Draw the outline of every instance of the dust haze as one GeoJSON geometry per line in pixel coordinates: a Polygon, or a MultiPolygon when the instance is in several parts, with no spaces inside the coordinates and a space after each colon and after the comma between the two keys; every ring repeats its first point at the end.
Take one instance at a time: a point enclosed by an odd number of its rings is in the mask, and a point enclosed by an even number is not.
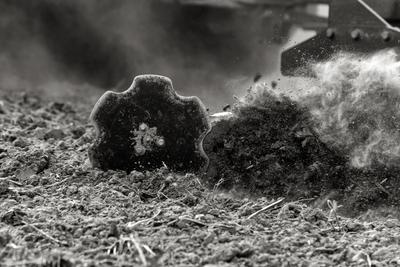
{"type": "Polygon", "coordinates": [[[172,78],[176,91],[185,95],[198,95],[210,109],[218,110],[227,103],[232,102],[232,95],[239,94],[253,82],[253,78],[258,74],[264,76],[278,69],[281,44],[273,44],[275,24],[262,19],[265,15],[264,9],[238,10],[186,6],[160,1],[141,0],[137,1],[118,0],[114,1],[77,1],[46,0],[32,1],[14,1],[0,0],[0,36],[2,40],[0,52],[0,85],[2,89],[27,90],[41,90],[53,96],[81,93],[86,90],[93,90],[97,98],[106,90],[123,91],[129,86],[134,76],[147,73],[164,75],[172,78]]]}

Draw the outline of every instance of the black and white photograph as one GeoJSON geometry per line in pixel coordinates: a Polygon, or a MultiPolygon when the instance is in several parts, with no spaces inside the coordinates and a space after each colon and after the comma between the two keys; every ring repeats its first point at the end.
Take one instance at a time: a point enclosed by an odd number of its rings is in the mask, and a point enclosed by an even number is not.
{"type": "Polygon", "coordinates": [[[400,266],[400,0],[0,0],[0,267],[165,267],[348,267],[383,267],[400,266]]]}

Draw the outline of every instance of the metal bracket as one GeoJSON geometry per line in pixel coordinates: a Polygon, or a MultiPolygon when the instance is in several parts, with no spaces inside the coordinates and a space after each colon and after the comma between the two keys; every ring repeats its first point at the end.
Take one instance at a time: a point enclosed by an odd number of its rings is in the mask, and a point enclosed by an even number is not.
{"type": "Polygon", "coordinates": [[[281,53],[281,71],[283,75],[290,76],[313,76],[312,71],[310,67],[312,63],[329,60],[332,56],[338,52],[342,52],[359,53],[363,54],[375,52],[383,49],[400,47],[400,30],[392,26],[387,22],[369,6],[363,0],[331,0],[328,24],[328,28],[320,32],[315,36],[281,53]]]}

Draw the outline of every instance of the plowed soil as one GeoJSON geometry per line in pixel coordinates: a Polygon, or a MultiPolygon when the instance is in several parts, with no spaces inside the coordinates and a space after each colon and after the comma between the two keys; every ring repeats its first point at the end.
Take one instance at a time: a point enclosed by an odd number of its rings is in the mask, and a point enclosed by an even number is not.
{"type": "MultiPolygon", "coordinates": [[[[262,159],[257,153],[239,157],[235,169],[232,158],[223,168],[218,166],[215,181],[191,174],[176,174],[164,168],[151,172],[102,171],[92,168],[88,158],[88,149],[94,139],[93,127],[88,124],[88,117],[92,107],[80,101],[68,102],[62,101],[54,102],[29,94],[3,94],[0,105],[0,266],[271,266],[400,266],[400,221],[395,218],[396,208],[391,201],[386,202],[386,209],[370,209],[373,205],[358,195],[369,197],[373,194],[368,189],[377,194],[390,195],[395,192],[384,183],[395,179],[379,179],[379,185],[370,188],[370,179],[362,179],[363,173],[346,176],[332,186],[327,178],[318,183],[320,172],[331,173],[332,163],[343,162],[342,154],[332,153],[315,138],[309,138],[309,147],[303,139],[297,139],[291,134],[298,133],[296,124],[271,124],[281,140],[297,140],[291,144],[270,146],[271,153],[277,150],[295,163],[301,163],[294,155],[298,153],[307,156],[289,179],[285,174],[291,167],[282,163],[283,172],[273,171],[272,158],[262,159]],[[258,187],[265,169],[275,177],[282,176],[284,184],[270,190],[263,184],[263,190],[248,191],[234,189],[245,183],[241,177],[252,177],[252,187],[258,187]],[[350,202],[363,204],[361,216],[351,218],[342,216],[340,205],[349,206],[346,202],[353,197],[358,200],[350,202]],[[305,170],[321,156],[321,167],[316,166],[314,174],[304,179],[305,170]],[[218,183],[221,173],[237,178],[228,184],[218,183]],[[354,184],[369,180],[368,186],[351,186],[353,177],[358,177],[354,184]],[[313,148],[305,154],[295,149],[313,148]],[[242,169],[249,170],[250,175],[244,176],[242,169]],[[253,155],[258,161],[246,161],[253,155]],[[330,194],[332,187],[340,192],[330,194]]],[[[251,112],[259,115],[260,121],[253,124],[264,125],[268,111],[250,108],[251,112]]],[[[255,136],[246,135],[248,142],[243,144],[243,149],[258,142],[255,136]]],[[[308,115],[293,107],[288,112],[305,119],[308,115]]],[[[240,132],[239,128],[230,140],[235,143],[240,132]]],[[[248,127],[252,126],[244,115],[242,122],[248,127]]],[[[391,196],[378,200],[395,198],[391,196]]]]}

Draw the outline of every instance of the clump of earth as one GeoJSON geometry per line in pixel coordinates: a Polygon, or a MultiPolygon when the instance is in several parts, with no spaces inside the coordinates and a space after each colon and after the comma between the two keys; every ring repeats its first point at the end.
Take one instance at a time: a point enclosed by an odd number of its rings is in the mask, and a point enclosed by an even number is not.
{"type": "Polygon", "coordinates": [[[399,167],[379,164],[362,168],[355,167],[351,164],[349,151],[325,143],[317,131],[318,123],[312,115],[306,106],[274,91],[265,86],[260,86],[249,92],[245,99],[237,103],[232,110],[232,114],[228,118],[217,120],[214,124],[213,129],[203,142],[204,148],[210,159],[210,165],[205,179],[210,186],[217,184],[219,188],[238,194],[248,194],[252,196],[269,196],[273,197],[284,196],[290,200],[303,199],[313,199],[319,201],[328,197],[338,197],[346,203],[344,210],[355,214],[360,211],[364,211],[372,206],[400,204],[399,191],[400,180],[399,167]]]}

